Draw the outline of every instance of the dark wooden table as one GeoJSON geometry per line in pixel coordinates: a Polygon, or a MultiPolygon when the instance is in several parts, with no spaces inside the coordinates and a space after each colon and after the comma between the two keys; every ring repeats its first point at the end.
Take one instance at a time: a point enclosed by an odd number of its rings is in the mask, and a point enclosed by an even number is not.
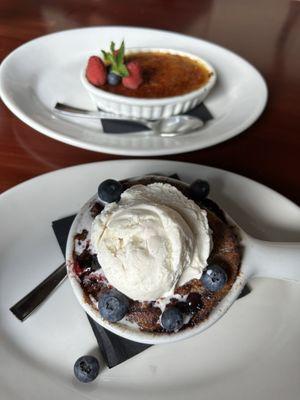
{"type": "MultiPolygon", "coordinates": [[[[258,121],[241,135],[226,142],[204,150],[164,158],[204,164],[229,170],[249,177],[267,185],[300,204],[300,119],[299,115],[300,91],[300,1],[274,0],[254,0],[250,1],[230,0],[42,0],[0,0],[0,54],[1,60],[17,47],[29,40],[48,33],[77,27],[111,25],[143,26],[171,30],[191,35],[217,43],[239,54],[257,67],[266,79],[269,90],[269,100],[265,111],[258,121]]],[[[71,165],[95,161],[120,158],[120,157],[92,152],[66,145],[39,134],[19,120],[1,103],[0,110],[0,192],[37,175],[71,165]],[[22,143],[17,140],[22,135],[22,143]],[[26,149],[22,144],[26,141],[26,149]]]]}

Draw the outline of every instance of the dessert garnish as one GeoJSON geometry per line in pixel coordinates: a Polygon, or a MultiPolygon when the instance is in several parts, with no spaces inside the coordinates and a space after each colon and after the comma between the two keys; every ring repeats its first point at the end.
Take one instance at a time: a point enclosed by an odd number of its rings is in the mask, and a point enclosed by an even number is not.
{"type": "Polygon", "coordinates": [[[179,331],[181,327],[182,328],[184,320],[182,312],[176,307],[171,306],[171,307],[166,308],[166,309],[162,314],[161,319],[161,323],[162,327],[168,332],[170,332],[179,331]]]}
{"type": "Polygon", "coordinates": [[[221,267],[217,264],[209,264],[205,270],[203,272],[201,279],[204,286],[209,290],[213,292],[215,292],[221,290],[224,286],[227,281],[227,275],[223,268],[221,267]]]}
{"type": "Polygon", "coordinates": [[[100,184],[98,188],[98,193],[99,199],[107,203],[116,202],[120,200],[120,197],[123,190],[122,185],[120,182],[112,179],[107,179],[100,184]]]}
{"type": "Polygon", "coordinates": [[[81,382],[86,383],[88,383],[94,380],[95,380],[99,373],[100,367],[98,360],[93,356],[86,355],[77,359],[74,365],[74,374],[77,379],[81,382]]]}
{"type": "Polygon", "coordinates": [[[107,72],[106,67],[101,58],[97,56],[91,56],[88,61],[88,62],[86,70],[86,76],[89,82],[95,86],[101,86],[105,84],[107,79],[107,72]]]}
{"type": "Polygon", "coordinates": [[[140,64],[136,61],[131,61],[127,63],[127,68],[129,72],[128,76],[123,78],[122,81],[123,85],[127,88],[132,89],[136,89],[141,85],[143,81],[142,76],[142,70],[140,64]]]}
{"type": "Polygon", "coordinates": [[[204,199],[208,196],[209,192],[210,189],[209,184],[207,181],[199,179],[195,180],[190,186],[190,193],[192,197],[195,201],[200,200],[200,201],[204,199]]]}
{"type": "Polygon", "coordinates": [[[109,73],[119,77],[125,77],[129,75],[129,73],[124,61],[125,44],[123,40],[120,47],[120,48],[116,50],[115,47],[115,43],[112,41],[110,45],[110,52],[105,52],[107,51],[101,50],[101,51],[103,55],[105,63],[109,66],[109,73]]]}
{"type": "Polygon", "coordinates": [[[98,305],[100,315],[105,319],[112,322],[116,322],[122,319],[126,314],[128,310],[129,301],[127,297],[115,289],[113,289],[101,296],[98,305]]]}
{"type": "Polygon", "coordinates": [[[106,83],[111,86],[116,86],[120,84],[130,89],[136,89],[143,83],[141,66],[138,61],[125,62],[125,44],[123,40],[120,47],[116,50],[115,43],[111,41],[110,47],[110,51],[101,50],[103,56],[103,60],[98,56],[92,56],[89,58],[86,70],[86,77],[89,82],[95,86],[100,87],[104,86],[106,83]]]}

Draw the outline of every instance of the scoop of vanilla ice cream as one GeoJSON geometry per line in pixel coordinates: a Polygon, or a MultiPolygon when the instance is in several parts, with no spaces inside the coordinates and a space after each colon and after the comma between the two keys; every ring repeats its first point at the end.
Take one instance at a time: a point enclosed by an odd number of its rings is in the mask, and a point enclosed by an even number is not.
{"type": "Polygon", "coordinates": [[[97,254],[98,260],[110,284],[133,300],[148,301],[172,295],[176,287],[181,285],[194,278],[200,278],[211,250],[211,240],[206,212],[172,185],[163,183],[155,183],[148,185],[135,185],[123,192],[119,202],[107,204],[102,212],[97,216],[93,222],[91,233],[92,246],[97,254]]]}

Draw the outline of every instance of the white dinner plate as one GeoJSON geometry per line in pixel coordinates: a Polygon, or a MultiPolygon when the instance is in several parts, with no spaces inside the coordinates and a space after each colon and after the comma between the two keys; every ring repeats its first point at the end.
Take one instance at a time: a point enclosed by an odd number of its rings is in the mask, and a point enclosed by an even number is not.
{"type": "Polygon", "coordinates": [[[0,73],[0,90],[3,101],[16,116],[36,130],[53,138],[72,145],[95,151],[124,155],[145,156],[154,156],[186,152],[207,147],[224,141],[242,132],[258,118],[264,108],[267,98],[267,88],[264,80],[255,68],[239,56],[219,46],[206,41],[172,32],[140,28],[120,27],[110,27],[88,28],[65,31],[48,35],[29,42],[12,52],[2,63],[0,73]],[[111,39],[119,44],[124,37],[127,47],[146,47],[169,48],[189,52],[204,58],[215,67],[217,74],[217,84],[204,102],[215,117],[200,130],[181,137],[171,138],[152,137],[148,132],[123,135],[102,134],[100,121],[92,121],[55,117],[52,110],[57,101],[88,109],[95,109],[95,105],[82,85],[80,79],[80,73],[90,54],[99,54],[101,48],[108,48],[111,39]]]}
{"type": "Polygon", "coordinates": [[[199,177],[209,180],[211,187],[211,195],[249,234],[263,239],[277,241],[300,241],[300,209],[293,203],[265,186],[238,175],[221,170],[193,164],[155,160],[127,160],[87,164],[64,169],[34,178],[0,195],[1,238],[0,243],[0,310],[1,314],[0,337],[0,377],[1,399],[10,400],[96,399],[109,400],[131,400],[135,399],[180,400],[184,399],[223,400],[298,400],[300,389],[299,371],[300,367],[300,320],[299,316],[300,284],[270,279],[255,279],[250,282],[252,290],[250,294],[236,302],[222,319],[206,331],[192,338],[172,344],[153,346],[130,360],[110,370],[104,368],[97,380],[90,384],[80,384],[73,376],[73,363],[80,356],[87,353],[97,354],[96,340],[88,323],[84,312],[78,303],[67,281],[31,316],[22,324],[8,309],[62,262],[63,258],[51,227],[52,220],[72,214],[96,191],[99,182],[109,177],[120,179],[146,173],[157,172],[168,174],[177,172],[183,180],[190,182],[199,177]]]}

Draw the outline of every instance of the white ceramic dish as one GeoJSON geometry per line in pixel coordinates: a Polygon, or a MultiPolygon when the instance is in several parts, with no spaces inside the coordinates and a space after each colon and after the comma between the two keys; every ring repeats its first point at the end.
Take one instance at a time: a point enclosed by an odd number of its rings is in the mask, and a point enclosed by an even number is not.
{"type": "Polygon", "coordinates": [[[126,116],[152,120],[169,117],[169,116],[186,112],[198,105],[206,98],[216,81],[216,73],[213,67],[200,57],[181,51],[176,51],[171,49],[151,48],[130,48],[126,51],[126,55],[149,52],[167,54],[172,54],[187,57],[197,62],[205,67],[207,71],[211,74],[208,81],[198,89],[183,95],[157,99],[147,99],[135,98],[118,95],[108,92],[96,87],[89,83],[86,77],[86,68],[84,67],[81,74],[81,78],[83,85],[92,97],[99,108],[104,110],[110,112],[126,116]]]}
{"type": "Polygon", "coordinates": [[[272,279],[255,279],[250,282],[252,290],[250,294],[236,302],[231,309],[221,320],[206,331],[192,338],[180,342],[162,346],[154,346],[115,368],[102,370],[99,379],[89,385],[78,384],[73,376],[73,364],[79,356],[89,353],[99,357],[94,336],[83,311],[76,299],[68,282],[64,283],[29,319],[22,323],[13,316],[9,308],[61,263],[63,258],[51,228],[51,221],[74,213],[95,191],[95,187],[108,176],[118,179],[160,171],[165,174],[178,173],[184,181],[191,182],[200,176],[211,182],[212,196],[251,235],[260,239],[274,241],[297,241],[300,235],[300,208],[282,196],[261,184],[229,172],[193,164],[155,160],[125,160],[81,165],[61,170],[35,178],[16,187],[0,196],[0,219],[5,229],[0,242],[0,343],[0,374],[1,400],[50,400],[56,399],[75,400],[90,399],[115,400],[121,398],[125,400],[174,400],[202,398],[206,400],[251,400],[255,399],[272,400],[277,399],[298,400],[300,388],[299,376],[300,364],[300,321],[298,317],[300,300],[299,284],[272,279]],[[56,188],[64,188],[65,196],[56,188]]]}
{"type": "MultiPolygon", "coordinates": [[[[218,319],[222,317],[237,298],[248,280],[257,276],[268,277],[298,281],[300,281],[300,270],[299,266],[300,252],[300,243],[276,243],[255,239],[240,229],[238,229],[242,247],[242,260],[240,272],[230,291],[214,309],[206,320],[194,327],[170,334],[161,334],[142,331],[135,325],[130,325],[122,320],[117,323],[112,323],[102,318],[97,310],[90,304],[86,300],[86,296],[82,288],[77,276],[74,272],[74,261],[73,257],[74,247],[74,239],[75,235],[81,232],[83,228],[90,231],[91,227],[90,211],[91,207],[97,200],[97,195],[94,195],[81,209],[77,215],[71,227],[68,239],[66,251],[66,258],[68,275],[75,295],[79,303],[88,314],[98,323],[107,329],[121,336],[133,341],[150,344],[161,344],[175,342],[191,337],[202,332],[213,325],[218,319]]],[[[177,182],[169,178],[168,183],[177,182]]],[[[238,226],[232,222],[232,225],[238,226]]]]}
{"type": "Polygon", "coordinates": [[[207,147],[229,139],[245,130],[258,118],[265,106],[267,98],[267,89],[264,79],[254,67],[237,55],[215,44],[181,34],[157,30],[116,26],[110,27],[86,28],[60,32],[42,37],[27,43],[14,51],[2,62],[0,70],[0,91],[2,99],[8,107],[16,116],[36,130],[52,138],[72,145],[90,150],[115,154],[137,156],[154,156],[181,153],[207,147]],[[96,109],[95,105],[81,83],[80,74],[90,54],[98,54],[100,48],[105,48],[112,39],[119,44],[125,37],[127,47],[143,47],[162,48],[166,46],[175,50],[182,50],[203,58],[213,65],[218,77],[217,83],[205,101],[214,118],[201,129],[183,137],[169,138],[152,137],[145,133],[122,135],[103,135],[100,121],[89,121],[80,119],[60,118],[54,116],[52,111],[55,104],[60,102],[87,109],[96,109]]]}

